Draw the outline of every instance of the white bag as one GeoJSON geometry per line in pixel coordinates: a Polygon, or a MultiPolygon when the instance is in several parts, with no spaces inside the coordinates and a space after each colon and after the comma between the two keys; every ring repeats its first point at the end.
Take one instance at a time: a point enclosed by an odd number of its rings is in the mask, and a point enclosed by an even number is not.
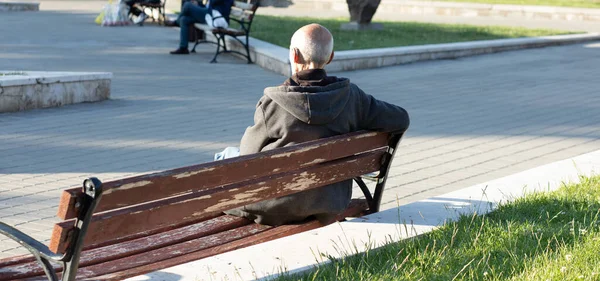
{"type": "Polygon", "coordinates": [[[206,24],[214,28],[219,28],[217,27],[224,28],[228,28],[228,24],[224,17],[222,15],[218,10],[212,9],[212,15],[208,12],[205,17],[206,24]]]}
{"type": "Polygon", "coordinates": [[[240,155],[240,151],[238,147],[227,147],[221,152],[215,154],[214,159],[215,161],[220,160],[236,157],[240,155]]]}
{"type": "Polygon", "coordinates": [[[129,11],[129,6],[120,0],[118,1],[110,1],[104,8],[104,16],[102,22],[102,26],[120,26],[132,24],[128,17],[129,11]]]}

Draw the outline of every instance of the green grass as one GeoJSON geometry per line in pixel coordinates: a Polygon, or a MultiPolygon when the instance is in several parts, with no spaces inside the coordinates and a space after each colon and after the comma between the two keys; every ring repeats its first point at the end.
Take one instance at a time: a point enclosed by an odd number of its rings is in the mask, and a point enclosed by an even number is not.
{"type": "Polygon", "coordinates": [[[346,258],[335,260],[329,264],[319,266],[313,271],[307,274],[298,276],[282,276],[279,281],[292,280],[386,280],[561,280],[600,280],[600,221],[598,217],[600,210],[600,177],[582,178],[582,184],[564,186],[555,192],[531,194],[512,203],[504,205],[484,216],[465,216],[434,231],[420,237],[389,244],[381,248],[346,258]]]}
{"type": "Polygon", "coordinates": [[[551,30],[518,28],[510,27],[475,26],[452,24],[438,24],[407,22],[383,22],[385,30],[377,31],[350,31],[340,30],[340,25],[349,19],[327,19],[282,17],[261,15],[257,15],[252,27],[251,36],[285,48],[289,47],[290,38],[297,29],[307,24],[318,23],[328,28],[334,34],[335,50],[346,50],[404,46],[483,40],[565,34],[570,32],[551,30]]]}
{"type": "Polygon", "coordinates": [[[500,4],[523,5],[531,5],[554,6],[572,7],[587,8],[600,8],[600,0],[442,0],[440,1],[463,2],[481,3],[492,4],[500,4]]]}

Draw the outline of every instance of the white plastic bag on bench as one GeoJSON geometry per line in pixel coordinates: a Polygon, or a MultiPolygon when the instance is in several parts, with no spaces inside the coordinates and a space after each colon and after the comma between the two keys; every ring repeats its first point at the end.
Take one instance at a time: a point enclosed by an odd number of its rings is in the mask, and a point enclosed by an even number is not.
{"type": "Polygon", "coordinates": [[[240,149],[237,147],[227,147],[221,152],[215,154],[214,159],[215,161],[220,160],[236,157],[240,155],[240,149]]]}
{"type": "Polygon", "coordinates": [[[104,7],[103,12],[103,16],[101,22],[101,26],[119,26],[130,25],[131,23],[128,17],[129,10],[129,6],[124,2],[120,0],[109,0],[109,3],[104,7]]]}
{"type": "Polygon", "coordinates": [[[222,15],[218,10],[212,9],[212,16],[211,13],[207,13],[205,17],[206,24],[214,28],[219,28],[217,27],[224,28],[228,28],[228,24],[224,17],[222,15]]]}

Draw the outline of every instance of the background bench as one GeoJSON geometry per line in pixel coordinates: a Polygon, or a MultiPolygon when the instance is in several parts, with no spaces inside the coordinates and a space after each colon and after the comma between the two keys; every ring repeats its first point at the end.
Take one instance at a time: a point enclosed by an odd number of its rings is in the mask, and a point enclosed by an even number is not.
{"type": "Polygon", "coordinates": [[[402,134],[370,132],[357,132],[349,134],[318,140],[255,154],[104,183],[95,178],[86,179],[83,188],[65,189],[60,200],[57,216],[63,220],[55,225],[49,246],[42,244],[10,226],[0,223],[0,232],[23,244],[34,256],[21,256],[0,260],[0,281],[27,278],[41,279],[46,274],[50,280],[71,280],[89,278],[96,280],[118,280],[154,271],[323,226],[317,220],[309,220],[302,223],[273,227],[255,224],[247,219],[224,215],[223,211],[248,204],[324,186],[332,183],[354,178],[363,191],[366,199],[355,199],[338,219],[357,216],[378,211],[388,171],[402,134]],[[372,195],[360,176],[377,171],[375,191],[372,195]]]}
{"type": "MultiPolygon", "coordinates": [[[[253,0],[244,2],[240,1],[234,1],[230,15],[230,28],[214,28],[210,25],[197,23],[193,25],[206,34],[211,33],[215,36],[217,46],[216,53],[210,63],[217,63],[216,59],[219,54],[226,53],[236,53],[247,58],[248,63],[252,63],[249,50],[249,35],[254,17],[255,13],[259,6],[259,0],[253,0]],[[239,52],[228,48],[225,40],[226,36],[230,36],[239,42],[245,49],[245,53],[239,52]],[[242,36],[244,40],[237,38],[242,36]]],[[[201,43],[213,43],[215,42],[207,41],[205,37],[197,40],[191,52],[194,53],[197,45],[201,43]]]]}

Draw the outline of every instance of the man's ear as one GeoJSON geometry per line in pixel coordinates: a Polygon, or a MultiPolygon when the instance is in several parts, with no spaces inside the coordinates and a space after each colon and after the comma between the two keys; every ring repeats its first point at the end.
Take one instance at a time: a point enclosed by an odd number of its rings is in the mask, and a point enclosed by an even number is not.
{"type": "Polygon", "coordinates": [[[293,62],[297,64],[301,64],[302,63],[302,59],[301,54],[298,48],[293,48],[293,62]]]}
{"type": "Polygon", "coordinates": [[[325,64],[328,64],[333,60],[334,56],[334,52],[333,50],[330,56],[330,57],[329,61],[325,64]]]}

